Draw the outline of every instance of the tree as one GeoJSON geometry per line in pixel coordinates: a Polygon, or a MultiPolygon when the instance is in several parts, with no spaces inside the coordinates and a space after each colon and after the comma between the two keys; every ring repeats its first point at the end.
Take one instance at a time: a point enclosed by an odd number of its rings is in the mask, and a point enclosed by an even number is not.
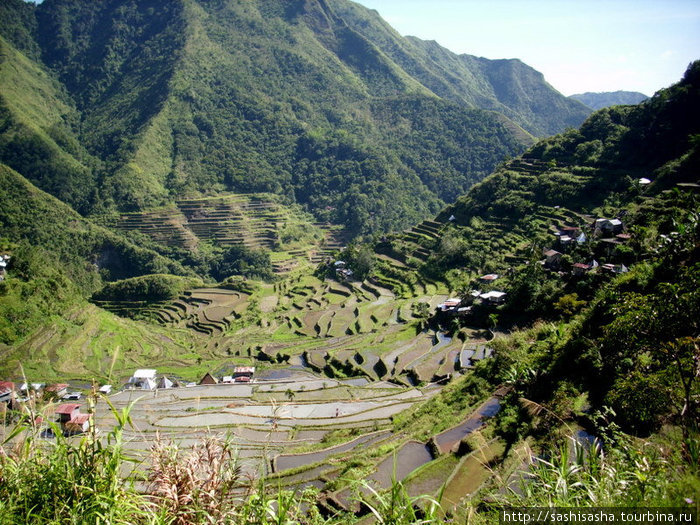
{"type": "Polygon", "coordinates": [[[571,317],[583,307],[586,303],[586,301],[578,299],[578,293],[565,294],[557,300],[554,305],[555,310],[559,312],[562,317],[571,317]]]}
{"type": "Polygon", "coordinates": [[[290,402],[295,398],[295,392],[289,388],[285,391],[285,395],[290,402]]]}
{"type": "Polygon", "coordinates": [[[430,307],[428,303],[423,302],[419,302],[412,305],[412,312],[414,317],[418,318],[418,326],[420,331],[425,329],[431,316],[430,307]]]}
{"type": "Polygon", "coordinates": [[[493,338],[495,335],[494,331],[497,325],[499,319],[499,315],[496,313],[489,313],[489,316],[490,330],[493,338]]]}

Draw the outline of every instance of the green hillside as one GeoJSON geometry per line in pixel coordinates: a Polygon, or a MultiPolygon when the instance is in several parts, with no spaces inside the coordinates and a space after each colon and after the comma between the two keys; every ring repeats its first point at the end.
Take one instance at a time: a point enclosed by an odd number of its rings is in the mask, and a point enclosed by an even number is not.
{"type": "Polygon", "coordinates": [[[436,44],[398,35],[376,13],[344,0],[179,0],[173,1],[7,0],[0,5],[0,485],[0,523],[271,523],[340,524],[503,523],[502,510],[525,507],[668,508],[697,511],[700,477],[700,61],[691,64],[680,81],[638,105],[614,105],[587,115],[585,108],[551,90],[538,73],[516,60],[493,61],[451,53],[436,44]],[[57,392],[35,390],[31,383],[70,383],[71,396],[56,403],[57,392]],[[152,369],[160,386],[147,391],[134,388],[152,369]],[[98,396],[96,388],[107,383],[112,393],[98,396]]]}
{"type": "Polygon", "coordinates": [[[0,34],[5,35],[4,75],[3,102],[8,114],[3,139],[2,160],[85,215],[113,209],[135,211],[170,203],[177,199],[228,192],[273,192],[303,205],[321,220],[345,225],[353,235],[402,228],[431,215],[489,173],[499,162],[524,150],[534,135],[547,134],[581,122],[587,111],[549,88],[538,74],[521,64],[493,62],[424,51],[423,45],[399,36],[375,14],[348,2],[275,3],[199,2],[76,2],[57,0],[33,6],[13,0],[2,7],[7,13],[0,24],[0,34]],[[40,100],[53,108],[41,115],[22,111],[40,100]],[[34,131],[18,133],[20,123],[34,131]]]}
{"type": "Polygon", "coordinates": [[[330,3],[347,24],[370,41],[408,73],[440,97],[466,106],[496,111],[505,115],[535,136],[547,136],[561,131],[571,126],[578,126],[590,112],[588,108],[562,96],[544,81],[543,75],[518,60],[491,60],[466,54],[458,55],[442,47],[434,41],[424,41],[415,37],[402,37],[382,19],[376,11],[367,9],[354,2],[334,1],[330,3]]]}
{"type": "Polygon", "coordinates": [[[0,165],[0,200],[3,204],[0,208],[1,238],[14,259],[9,276],[1,283],[3,299],[0,303],[2,310],[3,343],[13,343],[45,322],[48,315],[60,314],[94,291],[105,281],[152,273],[165,273],[186,275],[190,272],[177,263],[132,243],[119,235],[84,219],[67,205],[38,189],[16,172],[4,165],[0,165]]]}
{"type": "MultiPolygon", "coordinates": [[[[672,507],[692,512],[698,490],[698,346],[700,310],[700,185],[697,180],[700,63],[694,63],[679,82],[640,106],[620,106],[595,112],[580,128],[539,142],[522,156],[511,160],[437,216],[370,245],[354,243],[316,268],[298,267],[272,283],[234,278],[214,286],[179,277],[153,274],[112,283],[66,313],[54,312],[15,345],[1,347],[4,375],[19,380],[20,363],[35,378],[125,382],[134,368],[153,367],[189,387],[161,388],[145,396],[128,388],[89,408],[105,442],[56,438],[56,447],[33,446],[43,430],[31,419],[8,438],[23,445],[3,458],[2,511],[19,521],[56,518],[32,502],[46,497],[46,472],[61,468],[50,488],[74,504],[60,508],[60,519],[75,519],[77,505],[83,505],[80,517],[107,515],[131,524],[180,519],[195,523],[226,519],[266,524],[271,508],[300,523],[365,523],[376,517],[401,524],[448,521],[497,523],[502,510],[520,506],[595,507],[672,507]],[[70,480],[76,472],[104,472],[112,482],[87,492],[70,480]],[[210,384],[241,366],[256,366],[253,382],[210,384]],[[204,479],[218,491],[215,499],[202,495],[190,481],[204,479]],[[148,478],[147,494],[159,505],[147,504],[131,482],[148,478]],[[184,502],[169,495],[174,483],[192,496],[184,502]],[[483,292],[505,291],[505,300],[491,302],[483,292]],[[450,297],[462,299],[465,310],[449,311],[450,297]],[[127,468],[121,458],[133,459],[137,466],[127,468]],[[109,497],[109,512],[99,505],[109,497]]],[[[45,302],[67,288],[43,273],[33,281],[45,302]]],[[[25,252],[12,246],[14,264],[0,290],[21,279],[25,252]]],[[[222,196],[185,202],[199,211],[210,201],[230,207],[241,196],[222,196]]]]}
{"type": "Polygon", "coordinates": [[[47,70],[18,51],[0,36],[0,82],[2,89],[0,100],[0,157],[5,164],[21,172],[35,184],[83,213],[89,210],[96,194],[96,175],[98,162],[89,155],[78,139],[74,130],[80,118],[69,98],[60,85],[47,70]]]}

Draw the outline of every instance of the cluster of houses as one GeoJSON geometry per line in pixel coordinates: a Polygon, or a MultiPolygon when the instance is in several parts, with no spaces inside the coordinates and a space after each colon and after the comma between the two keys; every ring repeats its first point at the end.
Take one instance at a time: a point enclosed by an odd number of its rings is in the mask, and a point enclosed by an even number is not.
{"type": "Polygon", "coordinates": [[[80,413],[80,404],[71,403],[63,404],[57,407],[55,414],[57,417],[57,421],[60,425],[62,431],[66,434],[76,434],[86,432],[89,428],[91,418],[92,414],[80,413]]]}
{"type": "Polygon", "coordinates": [[[0,255],[0,281],[4,281],[6,274],[6,270],[9,264],[9,262],[11,258],[12,257],[6,254],[2,254],[4,255],[0,255]]]}
{"type": "MultiPolygon", "coordinates": [[[[92,414],[81,413],[79,403],[64,403],[82,398],[82,392],[77,391],[69,392],[69,385],[62,383],[46,385],[42,383],[23,383],[19,385],[11,381],[0,381],[0,408],[19,411],[26,409],[25,403],[41,398],[65,401],[55,408],[56,421],[65,435],[78,434],[89,430],[92,414]]],[[[182,385],[176,380],[163,376],[158,377],[156,369],[140,369],[135,371],[126,384],[125,389],[149,390],[166,389],[182,386],[194,386],[198,383],[189,383],[182,385]]],[[[234,368],[231,374],[218,378],[210,373],[205,374],[198,384],[203,385],[241,383],[247,383],[252,382],[256,367],[246,366],[240,366],[234,368]]],[[[99,388],[99,393],[110,394],[112,390],[112,385],[104,385],[99,388]]],[[[42,423],[41,418],[38,418],[37,423],[42,423]]]]}
{"type": "Polygon", "coordinates": [[[336,275],[340,280],[349,280],[353,277],[354,273],[349,267],[348,269],[346,262],[341,260],[338,260],[333,263],[336,275]]]}
{"type": "MultiPolygon", "coordinates": [[[[436,308],[440,311],[449,315],[458,316],[467,316],[471,314],[472,306],[476,304],[480,304],[490,306],[497,306],[505,303],[507,293],[499,290],[492,290],[484,292],[480,290],[475,289],[470,292],[469,296],[462,298],[450,298],[442,303],[438,304],[436,308]]],[[[478,280],[482,285],[490,285],[500,277],[498,274],[488,274],[480,277],[478,280]]]]}
{"type": "Polygon", "coordinates": [[[163,375],[158,377],[156,369],[137,369],[125,385],[127,389],[144,390],[150,390],[176,388],[183,386],[207,385],[241,383],[251,383],[254,379],[255,367],[249,366],[239,366],[234,368],[232,374],[217,377],[208,371],[198,383],[188,383],[182,384],[177,380],[163,375]]]}
{"type": "MultiPolygon", "coordinates": [[[[21,411],[26,408],[26,403],[42,398],[66,400],[71,399],[78,399],[83,395],[79,392],[68,392],[69,385],[63,383],[47,385],[40,383],[23,383],[19,385],[10,381],[0,381],[0,404],[6,409],[21,411]]],[[[56,421],[60,426],[61,431],[67,435],[85,432],[90,426],[91,414],[80,413],[80,405],[75,403],[66,403],[60,405],[55,409],[56,421]]],[[[43,423],[42,417],[37,417],[35,424],[43,423]]]]}
{"type": "MultiPolygon", "coordinates": [[[[624,231],[624,225],[621,219],[598,218],[590,225],[590,231],[583,231],[581,227],[571,226],[562,226],[554,229],[553,233],[555,240],[554,247],[543,250],[544,259],[539,262],[548,270],[558,272],[562,267],[562,258],[565,253],[571,251],[573,247],[585,244],[591,238],[595,239],[607,246],[603,251],[603,256],[610,255],[615,247],[630,240],[631,236],[624,231]]],[[[450,298],[437,306],[437,310],[452,316],[467,316],[471,314],[472,306],[476,304],[491,306],[497,306],[506,302],[507,293],[494,288],[493,283],[501,277],[497,274],[491,273],[478,278],[478,283],[489,291],[474,289],[464,298],[450,298]]],[[[571,274],[576,277],[581,277],[593,270],[608,272],[614,274],[625,273],[629,269],[623,264],[600,264],[594,258],[589,261],[578,261],[572,264],[571,274]]]]}
{"type": "MultiPolygon", "coordinates": [[[[560,271],[563,256],[572,246],[585,244],[588,239],[585,233],[581,228],[572,226],[563,226],[555,229],[553,233],[556,238],[555,248],[548,248],[543,251],[544,258],[541,262],[546,269],[553,271],[560,271]]],[[[591,226],[592,236],[597,239],[606,246],[605,255],[610,255],[614,248],[630,240],[631,235],[624,232],[624,223],[619,219],[598,218],[591,226]]],[[[592,270],[599,268],[610,273],[624,273],[628,271],[627,267],[623,264],[605,264],[601,265],[593,258],[590,262],[577,261],[572,266],[572,274],[577,277],[583,276],[592,270]]]]}
{"type": "Polygon", "coordinates": [[[54,399],[79,399],[82,394],[79,392],[68,392],[69,385],[61,383],[46,385],[43,383],[29,383],[25,382],[18,385],[11,381],[0,381],[0,403],[6,403],[10,408],[14,408],[20,404],[35,399],[43,397],[54,399]]]}

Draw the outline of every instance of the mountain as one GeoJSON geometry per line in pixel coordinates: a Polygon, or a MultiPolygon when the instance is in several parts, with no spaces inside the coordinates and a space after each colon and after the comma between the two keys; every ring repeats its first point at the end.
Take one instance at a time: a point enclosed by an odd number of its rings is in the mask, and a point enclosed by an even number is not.
{"type": "Polygon", "coordinates": [[[592,109],[596,110],[615,105],[629,105],[638,104],[649,98],[641,92],[620,91],[613,92],[604,92],[598,93],[588,92],[581,94],[575,94],[568,97],[581,102],[592,109]]]}
{"type": "Polygon", "coordinates": [[[536,136],[547,136],[580,124],[591,111],[561,95],[545,81],[542,74],[517,59],[491,60],[466,54],[457,55],[433,41],[425,41],[415,37],[402,37],[382,19],[375,10],[369,10],[356,3],[334,0],[331,5],[349,26],[369,40],[403,69],[440,97],[465,105],[496,111],[505,115],[536,136]]]}
{"type": "MultiPolygon", "coordinates": [[[[407,231],[390,235],[373,245],[377,258],[371,279],[376,283],[404,293],[422,282],[447,280],[466,313],[437,311],[427,324],[467,339],[475,326],[491,326],[507,336],[494,338],[496,382],[504,381],[513,386],[508,418],[524,408],[530,415],[517,420],[529,426],[531,436],[542,436],[544,420],[531,418],[533,406],[588,424],[612,444],[620,438],[605,433],[611,424],[629,434],[661,444],[668,423],[695,437],[676,442],[680,448],[697,444],[698,383],[697,378],[700,259],[700,61],[690,65],[679,83],[660,91],[642,105],[608,107],[594,112],[581,127],[540,141],[521,156],[506,163],[435,217],[407,231]],[[591,407],[575,416],[572,407],[577,396],[583,396],[591,407]],[[498,292],[499,306],[473,298],[485,292],[498,292]]],[[[527,435],[513,425],[502,429],[516,441],[527,435]]],[[[696,456],[687,454],[682,468],[695,472],[696,456]]],[[[541,496],[552,495],[543,484],[541,496]]],[[[619,501],[635,496],[626,491],[619,501]]],[[[674,498],[669,492],[659,497],[674,498]]]]}
{"type": "Polygon", "coordinates": [[[156,2],[49,0],[36,5],[12,0],[3,3],[0,107],[5,118],[0,137],[0,160],[84,214],[140,210],[173,202],[176,198],[227,192],[274,192],[305,206],[319,218],[346,225],[352,234],[399,229],[434,213],[489,173],[500,162],[532,144],[532,135],[546,135],[580,123],[590,111],[553,90],[538,73],[517,60],[491,61],[452,53],[432,43],[401,37],[374,12],[344,0],[260,0],[244,3],[227,0],[156,2]]]}
{"type": "MultiPolygon", "coordinates": [[[[507,508],[562,507],[676,508],[676,515],[691,516],[698,491],[700,316],[700,61],[689,66],[682,80],[640,105],[607,107],[594,113],[580,127],[538,142],[521,156],[508,161],[435,217],[403,232],[379,237],[370,244],[353,243],[338,257],[271,283],[229,280],[221,286],[192,289],[172,299],[194,280],[156,274],[110,284],[93,297],[95,304],[64,314],[48,307],[40,329],[13,346],[0,348],[0,374],[15,381],[76,378],[123,384],[135,369],[150,367],[186,383],[204,377],[203,385],[138,395],[131,389],[90,405],[106,443],[93,454],[83,454],[87,441],[54,439],[55,447],[36,446],[42,427],[27,428],[34,418],[8,410],[8,444],[23,444],[9,451],[1,489],[4,514],[13,522],[98,520],[90,512],[128,523],[162,520],[253,522],[272,507],[287,519],[312,524],[344,523],[388,517],[400,524],[446,520],[498,523],[507,508]],[[256,366],[253,385],[209,384],[238,366],[256,366]],[[191,489],[192,471],[183,474],[174,467],[186,463],[211,482],[216,498],[191,489]],[[138,459],[142,468],[123,481],[121,459],[138,459]],[[54,493],[64,506],[36,505],[47,495],[47,478],[54,493]],[[372,484],[358,502],[354,498],[359,477],[372,484]],[[155,470],[143,495],[132,482],[155,470]],[[122,442],[121,431],[129,417],[137,431],[122,442]],[[230,481],[251,491],[232,500],[230,481]],[[75,478],[98,471],[95,483],[75,484],[75,478]],[[233,429],[220,444],[211,435],[212,425],[219,431],[233,429]],[[439,502],[416,510],[421,493],[439,502]],[[246,455],[228,460],[228,449],[243,446],[246,455]],[[188,443],[158,448],[162,439],[183,440],[188,443]],[[110,315],[107,309],[142,320],[134,321],[110,315]],[[313,485],[315,490],[299,495],[299,484],[313,485]],[[171,486],[185,487],[170,500],[171,486]],[[226,477],[237,468],[243,477],[226,477]]],[[[54,305],[66,288],[48,270],[26,281],[26,267],[37,267],[27,246],[14,249],[6,281],[0,284],[2,338],[28,299],[54,305]]],[[[1,220],[35,236],[25,218],[37,207],[48,234],[61,235],[61,215],[88,229],[78,216],[10,170],[0,167],[4,201],[19,203],[1,220]]]]}

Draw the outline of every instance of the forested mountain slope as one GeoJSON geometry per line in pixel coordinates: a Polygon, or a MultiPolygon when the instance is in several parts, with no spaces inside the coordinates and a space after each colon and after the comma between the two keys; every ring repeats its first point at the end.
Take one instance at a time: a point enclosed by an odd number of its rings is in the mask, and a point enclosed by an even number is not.
{"type": "Polygon", "coordinates": [[[157,2],[47,0],[36,6],[17,0],[4,2],[0,33],[3,37],[2,104],[5,122],[0,143],[3,161],[82,213],[144,209],[190,195],[215,194],[222,191],[278,193],[305,205],[321,219],[345,224],[353,234],[404,227],[431,214],[485,176],[503,159],[520,152],[536,135],[547,134],[581,122],[588,110],[559,94],[544,83],[539,73],[516,61],[491,61],[456,55],[395,33],[377,14],[349,2],[317,0],[286,2],[271,0],[241,3],[226,0],[157,2]],[[23,111],[40,100],[52,108],[42,113],[23,111]]]}
{"type": "Polygon", "coordinates": [[[560,132],[570,126],[578,126],[590,112],[586,107],[564,97],[545,82],[542,74],[516,59],[491,60],[466,54],[456,55],[433,41],[425,41],[415,37],[402,37],[382,19],[376,11],[367,9],[356,3],[333,0],[331,4],[347,24],[374,44],[412,76],[440,97],[473,107],[497,111],[505,115],[536,136],[545,136],[560,132]]]}
{"type": "Polygon", "coordinates": [[[682,80],[638,106],[614,106],[597,111],[579,128],[538,142],[521,157],[506,163],[437,216],[435,224],[443,224],[438,237],[423,227],[389,237],[375,248],[391,258],[377,261],[377,274],[390,276],[399,286],[416,278],[448,278],[467,305],[473,303],[472,289],[505,291],[503,305],[476,304],[467,318],[435,317],[446,329],[496,322],[507,330],[547,320],[558,324],[551,336],[541,332],[542,343],[515,336],[496,354],[501,361],[501,379],[515,373],[520,395],[543,404],[558,414],[569,413],[572,395],[585,394],[594,409],[613,408],[615,422],[636,435],[648,435],[670,421],[696,433],[698,340],[700,247],[700,178],[700,62],[691,63],[682,80]],[[488,272],[498,275],[494,284],[479,278],[488,272]],[[616,221],[613,230],[599,224],[607,220],[616,221]],[[397,261],[408,262],[399,269],[397,261]]]}
{"type": "Polygon", "coordinates": [[[589,107],[595,110],[614,105],[620,105],[637,104],[649,98],[641,92],[619,91],[615,92],[603,92],[599,93],[593,92],[589,92],[571,95],[569,98],[577,100],[589,107]]]}
{"type": "Polygon", "coordinates": [[[51,315],[63,315],[106,281],[153,273],[192,275],[191,271],[151,250],[136,245],[118,234],[96,225],[82,217],[67,205],[37,188],[19,174],[4,164],[0,164],[0,223],[2,227],[0,238],[3,254],[11,254],[10,274],[4,275],[4,267],[0,284],[0,344],[12,344],[49,321],[51,315]]]}

